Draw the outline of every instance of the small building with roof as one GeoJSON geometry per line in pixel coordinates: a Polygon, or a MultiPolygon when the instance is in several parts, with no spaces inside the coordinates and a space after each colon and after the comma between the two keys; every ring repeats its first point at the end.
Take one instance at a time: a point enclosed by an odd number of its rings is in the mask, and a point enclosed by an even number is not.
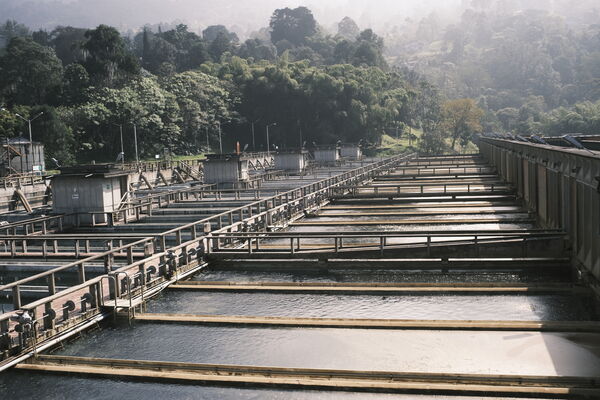
{"type": "Polygon", "coordinates": [[[0,174],[4,176],[16,174],[23,174],[32,173],[42,175],[45,171],[44,145],[38,142],[31,142],[27,139],[23,137],[16,138],[10,138],[5,140],[2,145],[2,158],[0,164],[0,174]]]}
{"type": "Polygon", "coordinates": [[[95,223],[109,222],[104,213],[111,213],[119,208],[122,197],[128,192],[128,178],[131,172],[120,169],[111,164],[94,164],[69,167],[60,167],[60,174],[52,176],[53,212],[59,214],[80,214],[77,219],[80,224],[88,224],[92,222],[92,217],[90,213],[96,214],[94,218],[95,223]]]}

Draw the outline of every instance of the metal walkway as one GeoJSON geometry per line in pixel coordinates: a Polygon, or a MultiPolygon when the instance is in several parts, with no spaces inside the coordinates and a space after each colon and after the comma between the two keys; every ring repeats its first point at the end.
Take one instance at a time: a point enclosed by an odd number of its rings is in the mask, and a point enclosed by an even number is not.
{"type": "MultiPolygon", "coordinates": [[[[520,202],[516,189],[495,175],[495,170],[477,155],[419,158],[411,155],[378,161],[289,190],[270,189],[221,191],[211,188],[187,189],[141,201],[124,214],[89,230],[72,225],[73,235],[99,235],[75,240],[67,235],[60,239],[48,230],[58,227],[59,218],[27,226],[13,226],[5,238],[5,257],[77,255],[79,260],[0,288],[19,298],[20,291],[69,269],[80,275],[77,284],[68,288],[46,285],[50,296],[28,304],[14,303],[15,309],[28,312],[32,320],[17,320],[13,311],[0,316],[0,350],[4,350],[4,364],[24,371],[185,383],[419,394],[524,397],[594,398],[600,396],[600,327],[594,294],[572,271],[569,236],[562,230],[542,228],[532,212],[520,202]],[[353,369],[302,368],[193,362],[149,361],[115,358],[81,357],[42,354],[61,340],[110,317],[129,320],[134,329],[119,334],[133,335],[144,326],[226,327],[232,330],[295,330],[300,336],[312,330],[334,330],[343,336],[358,331],[408,332],[417,342],[431,334],[452,334],[466,344],[477,333],[477,350],[482,354],[478,373],[457,373],[446,365],[427,372],[399,368],[391,371],[353,369]],[[416,313],[458,297],[468,304],[470,299],[483,298],[499,311],[490,318],[463,318],[459,309],[443,318],[383,317],[377,311],[404,299],[428,299],[429,303],[415,303],[416,313]],[[494,354],[506,345],[505,356],[519,348],[510,370],[531,371],[537,363],[579,359],[579,365],[566,365],[553,374],[503,373],[485,353],[494,354]],[[511,309],[513,319],[502,315],[512,305],[504,301],[512,295],[521,298],[553,296],[566,311],[548,319],[533,310],[511,309]],[[342,309],[339,316],[326,308],[316,317],[308,304],[359,299],[373,315],[354,316],[355,310],[342,309]],[[225,308],[204,314],[199,296],[214,296],[225,308]],[[88,279],[84,268],[95,260],[107,266],[106,274],[88,279]],[[581,299],[589,308],[567,318],[570,303],[562,299],[581,299]],[[544,334],[579,338],[562,349],[544,334]],[[280,302],[289,306],[284,315],[267,313],[280,302]],[[119,239],[104,250],[102,240],[113,234],[119,239]],[[115,259],[125,263],[114,270],[115,259]],[[148,300],[161,293],[161,299],[148,300]]],[[[443,341],[409,350],[425,360],[430,352],[455,352],[457,357],[473,358],[472,349],[456,347],[443,341]]],[[[152,346],[167,346],[169,338],[158,338],[152,346]]],[[[197,346],[202,347],[202,334],[197,334],[197,346]]]]}

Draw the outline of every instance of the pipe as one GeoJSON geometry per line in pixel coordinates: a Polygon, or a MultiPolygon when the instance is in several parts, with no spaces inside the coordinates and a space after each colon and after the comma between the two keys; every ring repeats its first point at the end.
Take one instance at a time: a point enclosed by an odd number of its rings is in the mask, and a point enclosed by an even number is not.
{"type": "Polygon", "coordinates": [[[109,313],[102,313],[95,317],[91,320],[81,325],[58,336],[50,340],[44,344],[18,357],[10,362],[0,366],[0,372],[8,369],[24,361],[38,353],[45,350],[78,333],[84,330],[101,321],[105,318],[111,314],[109,313]]]}

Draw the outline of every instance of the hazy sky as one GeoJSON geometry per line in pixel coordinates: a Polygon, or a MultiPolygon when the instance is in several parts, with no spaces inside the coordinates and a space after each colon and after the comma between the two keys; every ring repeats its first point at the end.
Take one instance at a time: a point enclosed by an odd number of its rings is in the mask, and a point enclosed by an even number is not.
{"type": "Polygon", "coordinates": [[[361,29],[372,28],[381,34],[402,25],[407,18],[418,20],[434,11],[446,23],[455,21],[469,5],[484,6],[491,10],[510,12],[531,8],[548,10],[567,17],[575,16],[579,18],[591,9],[600,7],[600,0],[373,0],[0,0],[0,21],[14,19],[34,29],[51,29],[58,25],[68,25],[86,28],[91,28],[103,23],[114,26],[124,32],[138,30],[144,25],[184,23],[197,32],[209,25],[222,24],[235,31],[243,38],[260,28],[268,26],[270,16],[276,8],[306,6],[312,10],[318,22],[329,31],[334,31],[337,23],[347,15],[356,21],[361,29]]]}
{"type": "Polygon", "coordinates": [[[223,24],[236,30],[243,35],[268,25],[269,17],[275,9],[303,5],[311,9],[319,23],[327,28],[331,28],[346,15],[356,20],[361,28],[382,28],[387,25],[400,23],[408,17],[417,18],[427,14],[434,10],[441,13],[452,8],[457,9],[462,0],[0,0],[0,20],[13,18],[34,28],[52,28],[57,25],[70,25],[84,27],[93,27],[101,23],[112,25],[122,30],[136,29],[145,24],[151,24],[181,22],[188,24],[194,30],[200,29],[212,24],[223,24]]]}

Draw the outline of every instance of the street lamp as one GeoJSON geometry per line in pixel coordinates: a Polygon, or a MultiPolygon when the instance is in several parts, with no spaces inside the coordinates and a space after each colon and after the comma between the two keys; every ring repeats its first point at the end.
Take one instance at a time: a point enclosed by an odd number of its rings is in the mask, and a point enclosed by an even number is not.
{"type": "Polygon", "coordinates": [[[266,137],[267,151],[267,155],[270,156],[270,151],[269,134],[269,127],[272,126],[277,126],[277,123],[266,124],[266,137]]]}
{"type": "Polygon", "coordinates": [[[120,137],[121,151],[122,156],[121,158],[123,164],[125,162],[124,155],[125,154],[124,152],[123,133],[123,126],[124,125],[120,124],[113,123],[113,125],[118,126],[120,130],[120,137]]]}
{"type": "MultiPolygon", "coordinates": [[[[30,119],[28,119],[24,117],[17,113],[14,113],[15,116],[28,123],[29,142],[30,148],[30,155],[31,153],[33,158],[32,167],[32,171],[33,173],[33,168],[35,161],[35,156],[33,151],[32,132],[32,127],[31,123],[36,119],[44,114],[44,112],[40,112],[34,117],[30,119]]],[[[8,110],[4,108],[0,109],[3,111],[7,111],[8,113],[8,110]]]]}
{"type": "Polygon", "coordinates": [[[45,113],[43,112],[41,112],[34,117],[30,119],[27,119],[20,115],[21,114],[15,113],[14,115],[18,117],[24,121],[28,123],[29,137],[29,141],[31,146],[32,144],[32,131],[31,122],[39,117],[45,113]]]}
{"type": "Polygon", "coordinates": [[[222,143],[222,134],[220,121],[217,120],[219,136],[219,144],[220,154],[223,154],[222,143]]]}
{"type": "Polygon", "coordinates": [[[255,143],[255,133],[254,124],[260,121],[260,118],[256,120],[251,122],[252,134],[252,149],[255,153],[256,150],[255,143]]]}
{"type": "Polygon", "coordinates": [[[206,130],[206,152],[209,153],[210,153],[210,149],[209,134],[209,126],[208,124],[205,126],[206,130]]]}
{"type": "Polygon", "coordinates": [[[134,139],[135,151],[136,163],[139,163],[138,147],[137,134],[137,129],[135,121],[133,124],[132,122],[134,133],[134,139]]]}

